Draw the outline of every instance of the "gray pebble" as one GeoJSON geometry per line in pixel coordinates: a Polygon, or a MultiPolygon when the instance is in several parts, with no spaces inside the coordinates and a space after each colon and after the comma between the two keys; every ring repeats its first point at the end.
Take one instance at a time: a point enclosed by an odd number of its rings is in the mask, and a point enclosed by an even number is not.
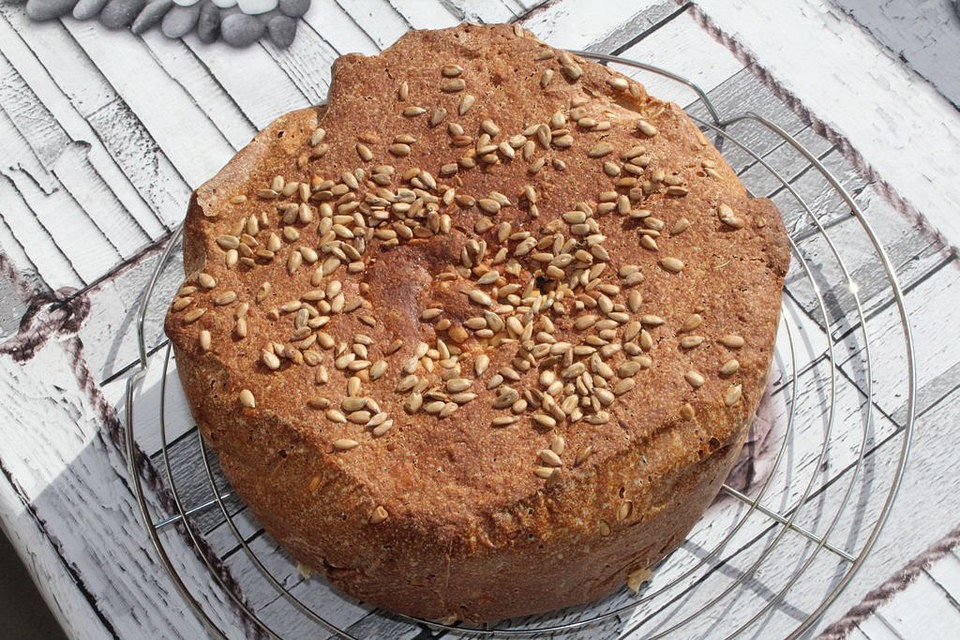
{"type": "Polygon", "coordinates": [[[97,16],[106,4],[107,0],[79,0],[72,12],[73,17],[78,20],[86,20],[97,16]]]}
{"type": "Polygon", "coordinates": [[[304,15],[310,7],[310,0],[279,0],[279,9],[283,14],[294,18],[298,18],[304,15]]]}
{"type": "Polygon", "coordinates": [[[23,4],[27,1],[25,0],[3,0],[1,1],[5,4],[16,5],[23,4]]]}
{"type": "Polygon", "coordinates": [[[163,18],[161,29],[163,34],[170,38],[181,38],[192,30],[196,24],[198,19],[200,10],[198,3],[191,6],[182,6],[178,5],[171,8],[163,18]]]}
{"type": "Polygon", "coordinates": [[[38,21],[43,21],[57,18],[70,12],[77,0],[28,0],[26,6],[26,14],[32,19],[38,21]]]}
{"type": "Polygon", "coordinates": [[[201,7],[197,25],[197,34],[201,42],[210,43],[214,41],[218,38],[220,31],[220,9],[211,2],[205,2],[201,7]]]}
{"type": "Polygon", "coordinates": [[[130,25],[138,15],[145,5],[145,0],[108,0],[99,17],[100,22],[109,29],[119,29],[130,25]]]}
{"type": "Polygon", "coordinates": [[[264,24],[255,17],[242,13],[235,13],[224,18],[221,24],[221,38],[228,44],[235,47],[242,47],[247,46],[257,41],[263,33],[264,29],[264,24]]]}
{"type": "Polygon", "coordinates": [[[297,29],[297,20],[287,16],[279,15],[270,19],[267,26],[270,38],[277,47],[283,49],[289,47],[294,40],[297,29]]]}
{"type": "Polygon", "coordinates": [[[136,34],[142,34],[160,22],[163,17],[169,10],[173,4],[172,0],[153,0],[145,6],[134,21],[131,30],[136,34]]]}

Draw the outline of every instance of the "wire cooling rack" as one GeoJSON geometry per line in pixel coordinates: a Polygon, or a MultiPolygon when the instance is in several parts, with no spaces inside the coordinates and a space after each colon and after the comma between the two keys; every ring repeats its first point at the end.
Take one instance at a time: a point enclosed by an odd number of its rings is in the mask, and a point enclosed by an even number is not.
{"type": "Polygon", "coordinates": [[[179,384],[169,344],[148,354],[145,337],[146,316],[166,309],[167,297],[153,295],[160,281],[180,279],[169,266],[179,244],[180,230],[169,242],[144,293],[138,319],[139,370],[128,378],[125,419],[128,459],[143,518],[158,555],[186,602],[216,636],[227,637],[245,633],[271,638],[317,637],[317,632],[343,638],[399,637],[456,635],[508,637],[567,633],[585,637],[689,637],[695,633],[722,638],[760,634],[775,626],[779,635],[795,638],[810,628],[853,578],[869,554],[894,502],[910,447],[915,407],[913,346],[901,290],[892,263],[854,200],[814,154],[776,124],[752,112],[723,119],[704,91],[685,78],[657,67],[614,56],[575,51],[579,55],[657,76],[692,91],[698,99],[687,112],[741,172],[741,178],[755,195],[773,195],[788,221],[793,261],[777,344],[773,380],[765,402],[773,428],[757,437],[750,482],[724,485],[721,494],[680,548],[656,567],[650,581],[637,594],[626,588],[596,604],[478,628],[360,609],[360,604],[330,589],[321,578],[306,580],[236,501],[182,401],[177,401],[170,389],[179,384]],[[878,372],[871,365],[871,348],[877,339],[867,334],[863,301],[844,258],[850,238],[837,242],[831,229],[842,215],[858,222],[858,258],[866,249],[886,280],[884,293],[900,314],[902,369],[882,374],[900,386],[906,409],[902,427],[883,437],[899,440],[899,450],[884,476],[864,461],[883,430],[876,420],[873,399],[878,372]],[[777,136],[779,156],[793,155],[793,166],[822,177],[821,205],[814,209],[772,163],[750,147],[759,130],[777,136]],[[137,463],[140,439],[158,443],[164,486],[173,502],[169,513],[157,517],[150,510],[137,463]],[[218,626],[206,605],[210,588],[219,589],[243,617],[245,630],[218,626]],[[184,575],[177,571],[169,550],[185,541],[196,547],[210,575],[184,575]],[[229,564],[255,581],[259,596],[253,599],[225,578],[220,568],[229,564]],[[146,378],[159,375],[159,393],[144,393],[146,378]]]}

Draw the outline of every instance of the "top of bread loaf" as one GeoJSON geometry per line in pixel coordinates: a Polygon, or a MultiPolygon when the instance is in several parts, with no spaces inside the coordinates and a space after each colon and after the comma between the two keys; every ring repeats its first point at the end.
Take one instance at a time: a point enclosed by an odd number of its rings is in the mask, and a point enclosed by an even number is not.
{"type": "MultiPolygon", "coordinates": [[[[511,528],[504,509],[568,496],[553,512],[572,526],[613,527],[645,502],[644,489],[736,440],[758,402],[772,350],[788,256],[782,222],[771,202],[750,198],[736,175],[678,106],[650,97],[635,80],[554,48],[511,26],[462,25],[448,30],[411,32],[378,56],[346,55],[335,62],[327,105],[286,115],[270,126],[213,179],[195,191],[185,225],[185,278],[165,325],[179,354],[219,383],[206,392],[210,406],[242,418],[254,439],[258,428],[287,429],[292,448],[306,449],[350,480],[355,492],[324,498],[342,506],[345,517],[367,526],[400,521],[492,538],[511,528]]],[[[280,464],[287,451],[264,450],[261,455],[280,464]]]]}

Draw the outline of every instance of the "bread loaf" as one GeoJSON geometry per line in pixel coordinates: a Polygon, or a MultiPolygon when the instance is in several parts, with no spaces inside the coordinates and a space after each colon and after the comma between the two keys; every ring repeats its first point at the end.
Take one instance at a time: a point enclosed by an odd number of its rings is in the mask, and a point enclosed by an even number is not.
{"type": "Polygon", "coordinates": [[[463,25],[446,30],[411,32],[378,56],[346,55],[335,61],[327,105],[286,114],[264,130],[216,176],[194,192],[185,223],[184,279],[165,324],[195,419],[237,492],[277,542],[351,596],[416,617],[488,621],[585,603],[614,591],[676,547],[715,495],[741,447],[771,359],[789,250],[781,218],[770,201],[750,198],[730,167],[678,106],[649,96],[641,85],[609,69],[546,45],[518,27],[463,25]]]}

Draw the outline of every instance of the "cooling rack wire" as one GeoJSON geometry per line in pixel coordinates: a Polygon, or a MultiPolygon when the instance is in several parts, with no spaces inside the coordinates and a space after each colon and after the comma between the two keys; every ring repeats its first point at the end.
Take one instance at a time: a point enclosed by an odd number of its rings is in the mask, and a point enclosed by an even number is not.
{"type": "MultiPolygon", "coordinates": [[[[824,330],[818,334],[803,329],[802,311],[790,295],[785,296],[775,361],[780,374],[773,384],[783,411],[777,415],[762,477],[747,488],[724,484],[720,497],[681,547],[658,565],[650,582],[636,594],[626,589],[594,605],[483,627],[470,627],[370,611],[368,618],[380,617],[396,634],[428,630],[432,636],[542,636],[555,633],[581,637],[679,638],[709,623],[711,637],[728,638],[751,633],[779,610],[790,609],[789,597],[796,592],[818,592],[817,599],[793,610],[786,637],[796,637],[811,627],[854,577],[869,554],[895,500],[910,447],[915,407],[915,368],[911,333],[895,269],[862,211],[832,173],[793,136],[771,121],[751,111],[723,118],[705,92],[685,78],[658,67],[611,55],[573,50],[578,55],[656,76],[696,94],[688,113],[725,156],[734,156],[775,184],[773,191],[756,193],[786,199],[797,218],[789,224],[793,280],[789,289],[803,290],[809,302],[808,316],[818,319],[824,330]],[[875,430],[874,381],[877,373],[872,366],[863,303],[845,262],[846,245],[833,239],[830,228],[786,178],[746,141],[759,129],[781,138],[783,150],[801,157],[805,170],[819,172],[840,207],[856,220],[886,279],[890,297],[899,313],[903,342],[902,371],[884,371],[885,376],[901,382],[906,411],[893,470],[884,478],[883,487],[871,482],[869,492],[882,506],[869,523],[858,516],[864,461],[875,430]],[[841,441],[855,452],[844,473],[828,479],[823,470],[841,441]],[[858,412],[838,407],[838,388],[850,378],[860,381],[858,412]],[[801,386],[819,384],[817,411],[802,409],[801,386]],[[846,362],[856,370],[843,372],[838,364],[853,342],[861,356],[846,362]],[[809,258],[811,242],[819,246],[816,262],[809,258]],[[848,332],[830,331],[840,324],[854,328],[848,332]],[[819,433],[819,441],[811,452],[810,437],[819,433]],[[812,363],[805,353],[818,354],[812,363]]],[[[214,635],[225,638],[238,633],[215,623],[200,591],[219,587],[258,638],[316,637],[318,632],[343,638],[377,637],[359,634],[378,625],[337,625],[329,599],[350,599],[325,589],[323,598],[312,597],[295,563],[287,561],[278,568],[272,541],[263,534],[271,559],[248,532],[251,517],[240,509],[183,403],[171,414],[170,386],[178,384],[169,343],[148,351],[145,335],[147,314],[166,307],[166,299],[153,300],[156,287],[166,277],[179,278],[169,266],[180,245],[181,228],[170,239],[143,294],[136,325],[139,354],[138,369],[127,379],[125,422],[129,468],[146,528],[160,560],[186,602],[214,635]],[[172,512],[154,516],[138,466],[138,438],[159,439],[163,487],[172,499],[172,512]],[[273,596],[252,604],[223,578],[218,568],[228,555],[241,554],[273,596]],[[210,575],[181,575],[170,556],[170,548],[186,544],[195,546],[210,575]],[[196,522],[213,511],[231,543],[214,550],[203,542],[205,531],[196,522]],[[171,460],[173,448],[193,447],[202,465],[202,484],[171,460]],[[142,382],[153,366],[161,369],[159,399],[147,401],[142,382]]],[[[752,188],[746,171],[740,178],[752,188]]]]}

